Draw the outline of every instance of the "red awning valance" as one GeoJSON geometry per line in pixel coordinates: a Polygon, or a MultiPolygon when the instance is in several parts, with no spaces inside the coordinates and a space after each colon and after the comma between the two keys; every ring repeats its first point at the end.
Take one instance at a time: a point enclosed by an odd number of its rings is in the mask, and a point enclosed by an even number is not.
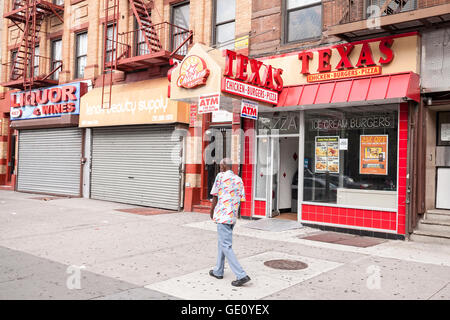
{"type": "Polygon", "coordinates": [[[375,76],[360,78],[331,81],[297,86],[285,87],[280,95],[277,107],[281,107],[340,103],[344,103],[383,100],[387,103],[397,98],[407,98],[419,102],[420,96],[420,77],[416,74],[412,72],[395,74],[375,76]]]}

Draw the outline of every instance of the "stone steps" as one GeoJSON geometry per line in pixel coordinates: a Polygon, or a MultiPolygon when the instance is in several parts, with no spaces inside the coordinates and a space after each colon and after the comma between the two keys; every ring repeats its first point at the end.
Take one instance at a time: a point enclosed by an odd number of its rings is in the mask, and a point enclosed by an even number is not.
{"type": "Polygon", "coordinates": [[[414,241],[428,242],[433,243],[439,243],[450,244],[450,211],[446,210],[429,210],[424,214],[424,219],[420,220],[418,224],[416,229],[411,235],[410,239],[414,241]]]}

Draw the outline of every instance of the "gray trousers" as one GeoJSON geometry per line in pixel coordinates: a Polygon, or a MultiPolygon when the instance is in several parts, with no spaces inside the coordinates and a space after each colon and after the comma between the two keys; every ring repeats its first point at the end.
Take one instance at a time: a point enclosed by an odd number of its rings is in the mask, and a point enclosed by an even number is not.
{"type": "Polygon", "coordinates": [[[217,223],[218,245],[218,251],[217,264],[213,271],[216,276],[223,276],[224,270],[225,258],[226,258],[231,269],[236,276],[238,280],[243,278],[247,275],[239,263],[232,249],[232,231],[234,227],[234,224],[223,224],[217,223]]]}

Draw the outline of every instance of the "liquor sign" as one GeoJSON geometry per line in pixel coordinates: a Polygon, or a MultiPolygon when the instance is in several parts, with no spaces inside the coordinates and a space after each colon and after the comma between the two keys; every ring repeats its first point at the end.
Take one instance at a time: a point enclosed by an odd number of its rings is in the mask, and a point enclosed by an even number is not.
{"type": "Polygon", "coordinates": [[[219,111],[220,107],[220,93],[215,93],[217,94],[213,94],[203,95],[199,96],[198,111],[199,114],[215,112],[213,111],[219,111]]]}
{"type": "Polygon", "coordinates": [[[242,99],[241,108],[241,117],[247,118],[255,120],[258,118],[258,104],[257,102],[249,101],[251,100],[242,99]]]}
{"type": "Polygon", "coordinates": [[[225,50],[224,54],[226,57],[224,76],[222,83],[222,91],[254,100],[256,100],[276,105],[278,102],[278,97],[283,88],[283,81],[281,76],[284,70],[272,67],[271,65],[266,65],[262,62],[258,60],[248,58],[248,57],[230,50],[225,50]],[[236,60],[236,71],[234,72],[233,65],[236,60]]]}
{"type": "Polygon", "coordinates": [[[51,87],[43,89],[37,89],[29,91],[11,93],[11,108],[10,112],[11,120],[18,120],[35,119],[53,117],[59,117],[66,114],[76,115],[80,113],[81,84],[79,83],[74,83],[51,87]]]}
{"type": "Polygon", "coordinates": [[[394,42],[393,38],[390,37],[379,40],[378,47],[381,56],[376,62],[372,52],[370,44],[373,40],[362,41],[362,45],[360,49],[357,61],[352,62],[349,55],[354,51],[355,45],[360,43],[350,43],[342,44],[327,48],[303,51],[298,54],[298,58],[301,62],[301,73],[307,76],[307,82],[313,82],[339,79],[352,77],[359,77],[371,75],[381,74],[381,66],[390,63],[394,58],[394,52],[391,48],[394,42]],[[311,74],[309,69],[310,61],[314,59],[314,52],[317,52],[317,73],[311,74]],[[337,54],[340,59],[336,65],[331,65],[331,57],[337,54]]]}
{"type": "Polygon", "coordinates": [[[191,55],[185,59],[181,65],[180,70],[180,74],[177,80],[177,86],[189,89],[197,87],[206,84],[207,79],[211,71],[207,68],[206,63],[203,59],[195,55],[191,55]]]}
{"type": "Polygon", "coordinates": [[[388,135],[360,135],[360,174],[388,175],[388,135]]]}

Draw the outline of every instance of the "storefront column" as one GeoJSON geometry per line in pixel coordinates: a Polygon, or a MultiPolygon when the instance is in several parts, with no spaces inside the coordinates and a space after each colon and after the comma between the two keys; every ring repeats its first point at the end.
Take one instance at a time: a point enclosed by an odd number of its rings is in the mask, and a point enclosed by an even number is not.
{"type": "Polygon", "coordinates": [[[201,197],[201,190],[202,146],[202,130],[201,123],[196,122],[193,127],[189,128],[189,134],[186,143],[186,164],[185,171],[186,169],[185,184],[184,211],[188,212],[193,211],[193,205],[200,203],[201,197]]]}
{"type": "Polygon", "coordinates": [[[241,162],[242,164],[241,157],[241,124],[240,109],[238,114],[235,109],[233,113],[232,130],[232,134],[231,157],[233,165],[232,164],[232,169],[234,173],[239,175],[239,170],[241,162]]]}
{"type": "Polygon", "coordinates": [[[305,151],[304,153],[305,143],[305,115],[303,110],[300,111],[299,132],[299,161],[298,176],[297,193],[298,197],[297,212],[297,220],[300,222],[302,219],[302,208],[303,196],[304,174],[304,159],[305,151]]]}

